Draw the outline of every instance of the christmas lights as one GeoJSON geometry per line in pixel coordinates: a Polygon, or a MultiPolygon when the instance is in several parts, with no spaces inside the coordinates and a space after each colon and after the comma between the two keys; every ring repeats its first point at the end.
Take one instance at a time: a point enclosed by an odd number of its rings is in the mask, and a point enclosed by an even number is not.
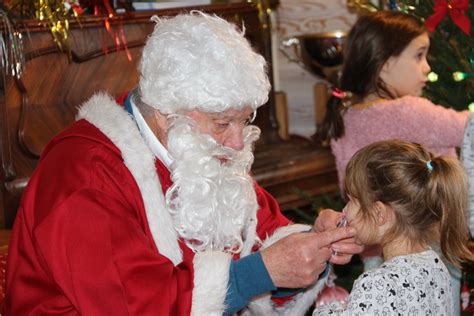
{"type": "Polygon", "coordinates": [[[438,81],[438,74],[437,74],[434,72],[430,72],[427,76],[427,80],[430,82],[434,82],[438,81]]]}
{"type": "Polygon", "coordinates": [[[474,73],[469,73],[457,71],[453,73],[453,79],[457,82],[463,81],[464,79],[469,78],[474,78],[474,73]]]}

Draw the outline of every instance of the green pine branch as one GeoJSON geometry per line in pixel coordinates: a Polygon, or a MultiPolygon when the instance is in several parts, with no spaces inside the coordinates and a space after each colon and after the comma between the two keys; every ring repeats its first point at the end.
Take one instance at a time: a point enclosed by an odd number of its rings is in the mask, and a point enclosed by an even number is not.
{"type": "MultiPolygon", "coordinates": [[[[436,31],[431,34],[431,46],[428,58],[433,72],[438,74],[438,81],[434,83],[430,83],[425,90],[425,96],[436,103],[459,110],[465,110],[470,103],[474,101],[474,78],[469,78],[459,82],[454,81],[452,74],[457,71],[472,73],[474,72],[474,68],[471,64],[470,58],[474,58],[474,0],[470,0],[470,6],[466,13],[471,21],[471,37],[466,34],[454,23],[448,14],[438,26],[436,31]]],[[[421,19],[423,21],[433,14],[434,0],[406,0],[400,2],[402,8],[407,8],[407,11],[421,19]],[[409,10],[409,5],[415,9],[409,10]]]]}

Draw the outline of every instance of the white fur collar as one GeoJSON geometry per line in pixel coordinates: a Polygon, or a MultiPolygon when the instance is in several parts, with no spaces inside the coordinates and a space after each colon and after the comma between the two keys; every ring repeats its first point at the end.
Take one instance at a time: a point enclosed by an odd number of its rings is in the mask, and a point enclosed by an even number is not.
{"type": "Polygon", "coordinates": [[[95,126],[112,141],[121,152],[125,164],[138,184],[144,204],[149,227],[156,245],[160,253],[170,259],[175,266],[182,261],[182,254],[178,242],[178,237],[174,227],[171,215],[168,213],[161,187],[155,168],[154,156],[141,136],[135,122],[127,112],[108,95],[103,92],[95,95],[80,107],[77,119],[85,119],[95,126]]]}

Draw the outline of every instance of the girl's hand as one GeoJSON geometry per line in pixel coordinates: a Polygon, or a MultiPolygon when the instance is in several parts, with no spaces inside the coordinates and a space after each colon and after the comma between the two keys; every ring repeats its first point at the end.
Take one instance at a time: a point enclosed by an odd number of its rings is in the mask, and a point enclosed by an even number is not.
{"type": "Polygon", "coordinates": [[[364,249],[364,246],[356,243],[354,237],[350,238],[347,238],[334,243],[331,245],[332,255],[329,261],[334,264],[346,264],[350,262],[353,255],[361,253],[364,249]]]}

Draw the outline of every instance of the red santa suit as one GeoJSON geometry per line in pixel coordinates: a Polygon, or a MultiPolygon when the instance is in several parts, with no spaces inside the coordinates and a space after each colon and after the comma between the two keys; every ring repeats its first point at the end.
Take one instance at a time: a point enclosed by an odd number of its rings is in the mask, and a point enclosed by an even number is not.
{"type": "MultiPolygon", "coordinates": [[[[52,140],[46,147],[24,194],[12,232],[7,268],[5,315],[45,314],[49,315],[219,315],[223,313],[231,255],[224,252],[206,251],[195,253],[184,244],[174,229],[172,219],[165,206],[163,193],[171,186],[170,174],[162,162],[155,158],[143,140],[135,123],[125,110],[107,95],[96,95],[81,108],[76,122],[52,140]]],[[[269,235],[274,235],[265,244],[269,244],[290,233],[307,229],[305,225],[291,225],[281,213],[275,199],[255,183],[258,204],[256,235],[263,240],[269,235]]],[[[254,314],[271,312],[291,313],[308,308],[322,284],[300,294],[285,307],[277,307],[265,296],[252,303],[254,314]]]]}

